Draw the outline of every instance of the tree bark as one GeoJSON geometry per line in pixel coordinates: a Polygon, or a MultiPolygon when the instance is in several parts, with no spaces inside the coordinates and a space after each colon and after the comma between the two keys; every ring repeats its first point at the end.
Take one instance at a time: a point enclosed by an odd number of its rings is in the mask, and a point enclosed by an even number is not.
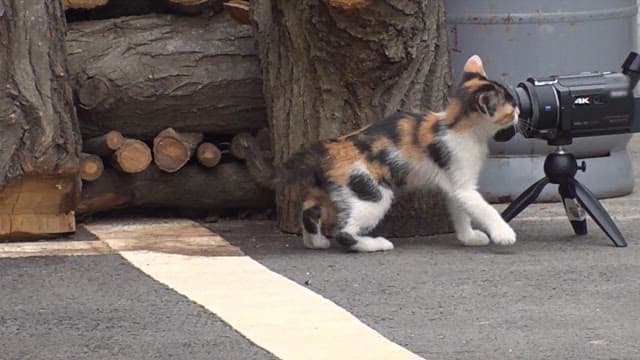
{"type": "Polygon", "coordinates": [[[166,173],[155,167],[150,167],[144,172],[132,175],[124,174],[107,168],[101,177],[95,181],[84,185],[81,202],[77,210],[80,214],[93,213],[119,208],[146,207],[158,207],[200,210],[215,210],[240,208],[263,209],[270,208],[273,204],[273,194],[255,183],[244,165],[237,163],[220,164],[211,170],[197,165],[188,165],[175,174],[166,173]]]}
{"type": "Polygon", "coordinates": [[[0,192],[1,234],[15,230],[11,224],[18,226],[23,219],[30,218],[37,220],[35,226],[20,229],[28,233],[52,233],[74,231],[73,214],[80,188],[79,167],[79,131],[70,87],[68,81],[65,43],[64,39],[65,27],[62,6],[59,1],[26,1],[0,0],[0,192]],[[21,198],[11,205],[11,192],[19,194],[28,188],[47,197],[49,206],[44,208],[36,201],[27,204],[21,198]],[[65,225],[57,226],[46,221],[47,215],[55,218],[65,225]],[[50,186],[41,187],[28,185],[38,182],[39,177],[50,186]],[[45,214],[44,210],[54,212],[45,214]]]}
{"type": "MultiPolygon", "coordinates": [[[[265,98],[272,136],[275,161],[280,162],[296,150],[317,140],[329,138],[357,129],[399,109],[418,111],[442,109],[450,84],[450,75],[443,0],[420,1],[412,0],[357,1],[353,2],[313,0],[290,1],[286,0],[252,0],[251,7],[261,64],[265,98]]],[[[424,235],[448,231],[449,227],[441,197],[436,194],[414,195],[397,202],[382,227],[382,232],[389,236],[424,235]],[[408,216],[423,219],[415,222],[416,227],[409,228],[403,224],[408,216]]],[[[277,193],[276,199],[279,227],[286,232],[299,232],[301,188],[293,187],[277,193]]]]}
{"type": "Polygon", "coordinates": [[[126,136],[149,140],[165,128],[172,127],[177,131],[228,134],[265,127],[267,123],[258,60],[250,27],[236,24],[225,15],[221,14],[210,18],[192,18],[153,15],[69,24],[68,45],[72,85],[78,96],[80,125],[84,137],[98,136],[110,130],[119,130],[126,136]]]}

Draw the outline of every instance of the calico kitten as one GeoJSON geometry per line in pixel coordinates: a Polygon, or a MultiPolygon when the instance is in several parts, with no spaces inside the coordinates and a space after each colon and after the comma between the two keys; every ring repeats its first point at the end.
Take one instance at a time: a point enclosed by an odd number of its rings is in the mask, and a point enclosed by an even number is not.
{"type": "Polygon", "coordinates": [[[355,132],[335,139],[323,141],[292,155],[287,161],[276,167],[271,166],[259,154],[254,140],[248,140],[245,145],[248,153],[247,166],[259,182],[274,187],[299,182],[309,185],[310,189],[303,205],[302,219],[304,244],[310,248],[322,249],[330,247],[330,242],[321,229],[329,225],[336,241],[354,251],[368,252],[393,249],[393,243],[382,237],[371,237],[364,235],[376,226],[390,208],[396,193],[435,185],[447,195],[448,208],[457,237],[463,244],[472,246],[487,245],[491,241],[504,246],[516,242],[516,234],[495,209],[485,201],[477,189],[477,182],[482,163],[488,152],[488,141],[498,129],[516,125],[519,111],[513,98],[503,86],[488,79],[480,59],[476,54],[465,63],[462,81],[450,99],[444,112],[421,114],[398,112],[355,132]],[[471,225],[472,220],[485,231],[473,229],[471,225]]]}

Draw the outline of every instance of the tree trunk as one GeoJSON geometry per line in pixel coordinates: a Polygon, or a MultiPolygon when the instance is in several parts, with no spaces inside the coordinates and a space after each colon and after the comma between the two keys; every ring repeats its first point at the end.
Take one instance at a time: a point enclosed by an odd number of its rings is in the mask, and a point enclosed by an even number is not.
{"type": "Polygon", "coordinates": [[[68,36],[69,60],[73,86],[78,96],[80,124],[84,138],[98,136],[110,130],[119,130],[126,136],[150,140],[163,129],[171,127],[177,131],[228,134],[265,127],[267,123],[259,69],[259,61],[255,53],[254,39],[250,27],[238,25],[223,14],[209,18],[191,18],[153,15],[76,23],[71,24],[68,36]]]}
{"type": "Polygon", "coordinates": [[[255,183],[244,165],[237,163],[218,164],[215,168],[210,169],[197,165],[188,165],[176,173],[171,174],[162,171],[156,167],[150,167],[142,173],[134,174],[123,174],[107,168],[99,179],[93,182],[84,184],[81,203],[77,210],[81,214],[92,213],[119,208],[144,207],[157,207],[204,210],[236,209],[240,208],[263,209],[270,208],[273,203],[273,194],[255,183]]]}
{"type": "MultiPolygon", "coordinates": [[[[251,7],[261,64],[265,98],[272,136],[275,161],[280,162],[294,151],[319,139],[331,138],[361,127],[399,109],[418,111],[442,109],[450,84],[450,75],[443,0],[420,1],[416,0],[344,1],[304,0],[299,1],[277,0],[252,0],[251,7]]],[[[449,227],[441,197],[435,194],[414,195],[397,202],[382,227],[382,232],[389,236],[423,235],[448,231],[449,227]],[[412,229],[405,225],[408,216],[416,220],[412,229]]],[[[277,194],[276,200],[280,229],[290,232],[299,232],[301,188],[293,187],[277,194]]]]}
{"type": "Polygon", "coordinates": [[[26,1],[0,0],[0,190],[0,236],[17,232],[32,234],[67,232],[76,230],[73,215],[80,187],[79,168],[79,134],[76,115],[67,76],[66,52],[64,39],[65,27],[62,6],[59,1],[26,1]],[[37,200],[39,196],[46,197],[46,204],[37,200]]]}

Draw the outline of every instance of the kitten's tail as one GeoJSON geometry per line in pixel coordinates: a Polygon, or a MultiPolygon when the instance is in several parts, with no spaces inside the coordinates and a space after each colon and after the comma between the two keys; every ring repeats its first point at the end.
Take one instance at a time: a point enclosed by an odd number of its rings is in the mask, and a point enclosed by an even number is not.
{"type": "Polygon", "coordinates": [[[268,188],[273,189],[280,188],[286,185],[297,183],[311,185],[315,182],[319,167],[319,160],[317,155],[312,152],[306,151],[299,151],[290,156],[287,160],[280,164],[275,166],[264,157],[264,152],[260,150],[256,140],[253,136],[247,134],[240,140],[240,144],[243,148],[243,156],[246,161],[247,167],[250,173],[259,184],[268,188]]]}

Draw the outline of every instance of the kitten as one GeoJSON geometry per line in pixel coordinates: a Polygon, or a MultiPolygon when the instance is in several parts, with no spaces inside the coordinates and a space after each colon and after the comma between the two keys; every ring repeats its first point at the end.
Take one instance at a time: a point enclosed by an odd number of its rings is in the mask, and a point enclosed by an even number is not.
{"type": "Polygon", "coordinates": [[[448,208],[457,237],[463,244],[471,246],[488,245],[491,239],[495,244],[508,245],[516,242],[516,234],[495,209],[485,201],[477,189],[477,182],[482,163],[488,152],[488,141],[499,129],[516,125],[519,111],[513,98],[503,86],[488,79],[479,56],[474,55],[465,63],[462,81],[450,99],[444,112],[421,114],[398,112],[355,132],[335,139],[322,141],[293,155],[279,166],[273,167],[262,158],[253,138],[246,141],[248,167],[258,181],[271,187],[284,186],[288,183],[305,183],[310,189],[303,203],[302,219],[304,244],[309,248],[324,249],[330,247],[330,240],[322,233],[323,226],[332,228],[331,234],[337,242],[353,251],[366,252],[393,249],[393,243],[382,237],[371,237],[364,235],[376,226],[390,208],[396,193],[434,185],[446,194],[448,208]],[[487,233],[472,228],[472,219],[487,233]]]}

